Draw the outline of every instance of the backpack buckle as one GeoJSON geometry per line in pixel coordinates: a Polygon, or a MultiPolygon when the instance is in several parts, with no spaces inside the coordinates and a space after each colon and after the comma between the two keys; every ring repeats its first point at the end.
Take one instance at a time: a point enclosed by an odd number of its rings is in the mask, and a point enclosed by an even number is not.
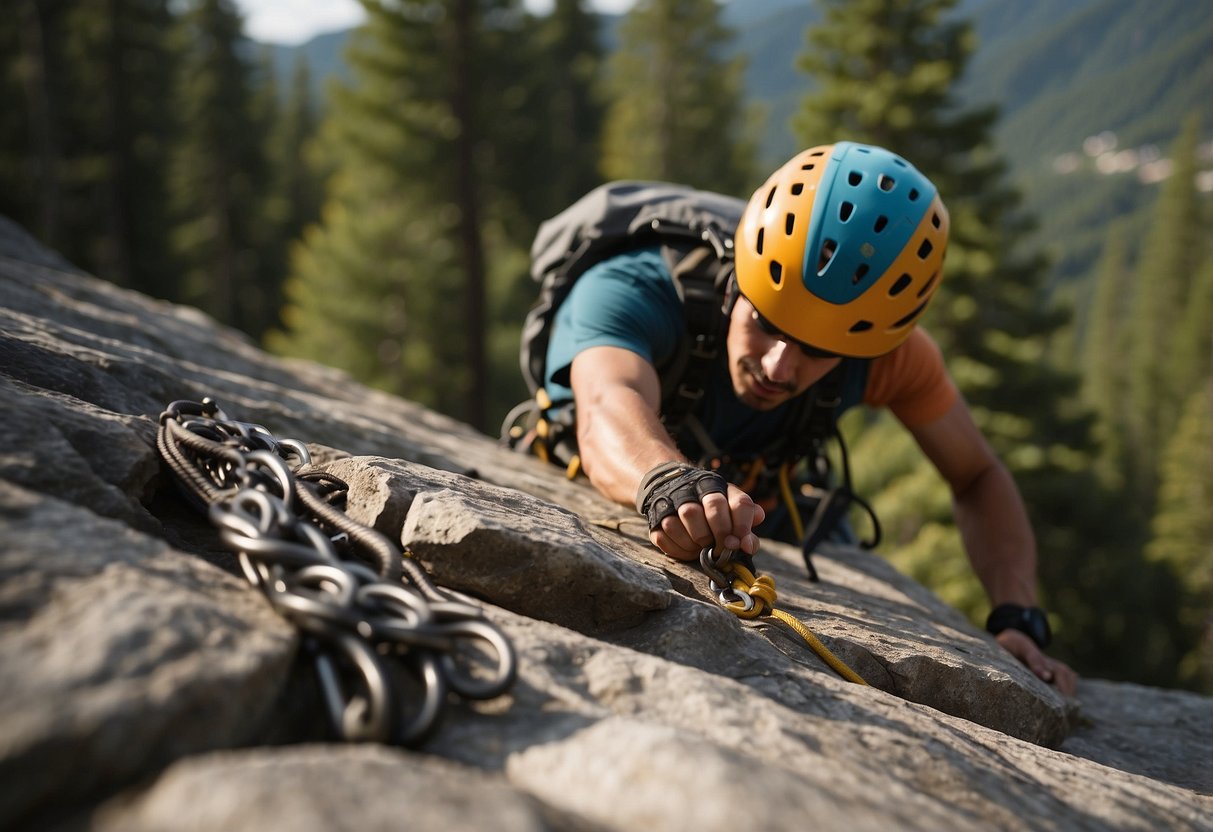
{"type": "Polygon", "coordinates": [[[703,387],[685,383],[679,385],[677,392],[679,396],[695,401],[702,397],[704,391],[703,387]]]}
{"type": "Polygon", "coordinates": [[[716,339],[702,333],[695,336],[689,347],[689,354],[695,358],[710,359],[714,359],[718,352],[716,345],[716,339]]]}

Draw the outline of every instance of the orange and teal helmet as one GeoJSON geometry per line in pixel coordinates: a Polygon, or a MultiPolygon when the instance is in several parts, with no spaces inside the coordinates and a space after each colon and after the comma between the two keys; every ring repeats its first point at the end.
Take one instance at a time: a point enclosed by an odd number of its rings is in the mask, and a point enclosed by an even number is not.
{"type": "Polygon", "coordinates": [[[892,351],[908,337],[939,285],[949,230],[948,214],[934,185],[904,159],[882,148],[848,141],[804,150],[772,174],[750,199],[736,233],[735,251],[738,288],[767,322],[788,336],[822,350],[853,357],[873,357],[892,351]]]}

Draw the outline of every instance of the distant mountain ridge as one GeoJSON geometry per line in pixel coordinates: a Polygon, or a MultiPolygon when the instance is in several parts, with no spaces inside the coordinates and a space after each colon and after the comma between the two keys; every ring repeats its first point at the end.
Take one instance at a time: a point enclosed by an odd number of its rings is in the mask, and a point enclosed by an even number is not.
{"type": "Polygon", "coordinates": [[[297,46],[274,44],[262,44],[270,57],[272,67],[281,89],[285,89],[298,61],[302,60],[306,63],[311,75],[312,86],[318,100],[322,100],[329,80],[352,81],[350,70],[344,58],[344,50],[355,29],[344,29],[318,35],[297,46]]]}
{"type": "MultiPolygon", "coordinates": [[[[1025,196],[1026,208],[1041,218],[1041,242],[1056,252],[1058,281],[1064,284],[1081,276],[1096,256],[1107,224],[1116,217],[1144,212],[1156,191],[1131,170],[1101,169],[1083,153],[1084,139],[1111,132],[1118,148],[1145,146],[1164,153],[1188,112],[1210,113],[1204,130],[1213,132],[1213,3],[1197,0],[962,0],[955,13],[972,21],[980,44],[958,93],[966,105],[997,103],[1002,113],[995,135],[1025,196]]],[[[736,52],[748,56],[746,83],[752,100],[767,110],[767,127],[761,149],[766,164],[774,166],[796,151],[788,121],[813,83],[794,66],[805,47],[805,30],[821,18],[818,5],[797,0],[733,0],[724,8],[723,19],[737,32],[736,52]]],[[[297,56],[307,58],[317,90],[331,77],[349,79],[341,53],[350,35],[349,30],[321,35],[297,47],[271,47],[278,78],[286,79],[297,56]]],[[[611,42],[618,19],[604,15],[604,41],[611,42]]]]}
{"type": "Polygon", "coordinates": [[[975,57],[964,90],[969,99],[998,102],[1003,114],[995,132],[1025,197],[1025,207],[1040,218],[1040,241],[1055,255],[1055,277],[1060,285],[1085,275],[1098,258],[1110,222],[1123,216],[1144,220],[1154,203],[1162,167],[1136,164],[1165,156],[1185,117],[1193,113],[1206,113],[1205,136],[1213,130],[1213,3],[1162,0],[1018,0],[1014,22],[1006,20],[1005,3],[987,0],[984,11],[975,18],[983,45],[975,57]]]}

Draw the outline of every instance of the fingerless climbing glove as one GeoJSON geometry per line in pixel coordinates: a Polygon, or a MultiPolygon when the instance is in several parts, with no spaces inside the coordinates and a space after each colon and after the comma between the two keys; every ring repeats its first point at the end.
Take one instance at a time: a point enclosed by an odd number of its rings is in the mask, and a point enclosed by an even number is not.
{"type": "Polygon", "coordinates": [[[718,473],[680,462],[668,462],[657,466],[646,473],[642,479],[636,497],[636,510],[648,520],[650,531],[657,531],[665,517],[674,516],[680,506],[693,502],[701,502],[703,497],[714,493],[727,494],[727,481],[718,473]]]}

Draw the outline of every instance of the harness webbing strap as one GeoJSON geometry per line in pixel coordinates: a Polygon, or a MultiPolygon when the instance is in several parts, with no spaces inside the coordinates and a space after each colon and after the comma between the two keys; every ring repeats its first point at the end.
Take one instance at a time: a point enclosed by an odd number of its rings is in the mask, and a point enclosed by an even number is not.
{"type": "Polygon", "coordinates": [[[845,362],[841,362],[814,385],[809,404],[809,411],[803,424],[804,434],[812,440],[821,441],[837,433],[837,413],[842,401],[842,391],[845,372],[845,362]]]}
{"type": "Polygon", "coordinates": [[[731,272],[731,259],[720,259],[712,248],[700,244],[688,249],[666,245],[662,252],[684,310],[686,333],[675,360],[660,373],[663,381],[662,421],[669,433],[676,436],[703,396],[710,371],[718,356],[727,322],[721,312],[722,296],[719,289],[727,279],[726,274],[731,272]]]}

